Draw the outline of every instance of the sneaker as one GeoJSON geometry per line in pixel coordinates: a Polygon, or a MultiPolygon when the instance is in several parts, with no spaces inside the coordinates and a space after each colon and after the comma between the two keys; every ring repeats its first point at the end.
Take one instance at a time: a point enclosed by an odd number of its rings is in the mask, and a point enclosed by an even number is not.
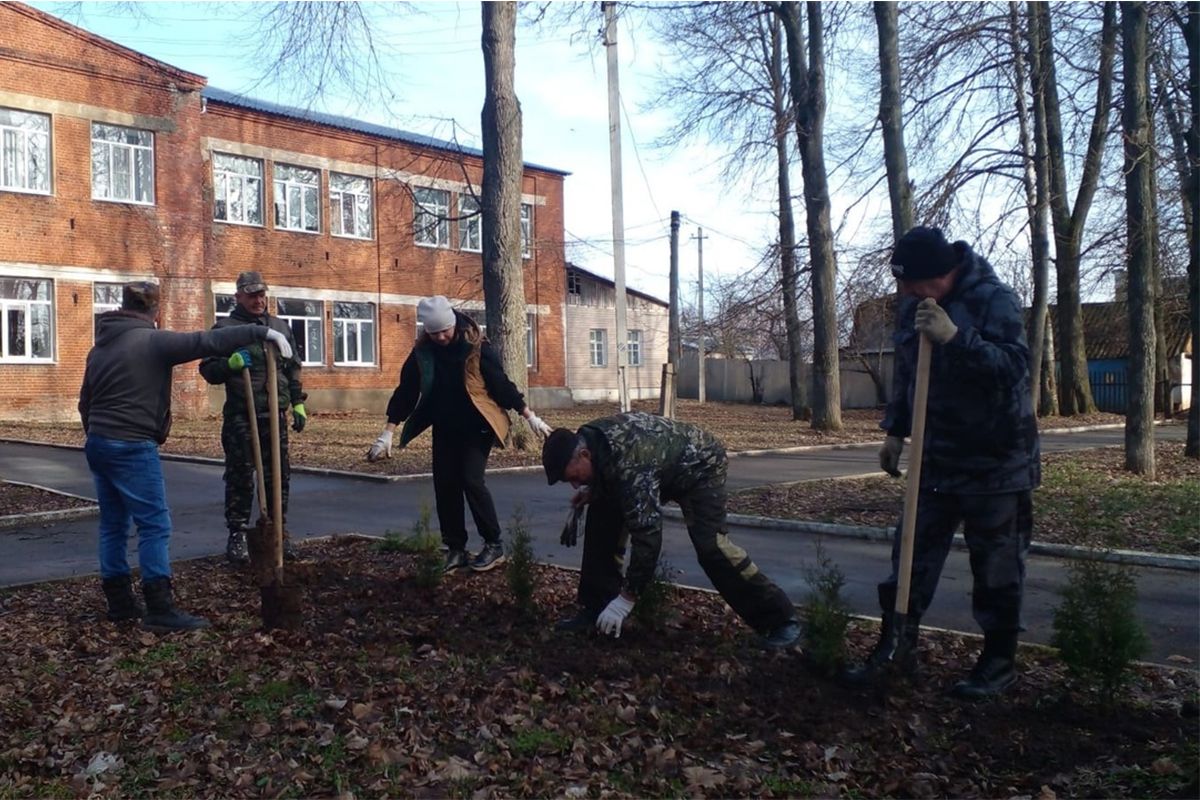
{"type": "Polygon", "coordinates": [[[763,645],[769,649],[787,649],[798,642],[801,632],[801,628],[797,620],[793,618],[769,632],[763,639],[763,645]]]}
{"type": "Polygon", "coordinates": [[[581,608],[574,616],[561,619],[554,625],[554,631],[562,633],[575,633],[586,632],[595,626],[598,614],[586,608],[581,608]]]}
{"type": "Polygon", "coordinates": [[[473,571],[487,571],[503,563],[506,559],[503,547],[498,541],[494,543],[487,543],[475,557],[471,561],[470,566],[473,571]]]}
{"type": "Polygon", "coordinates": [[[457,549],[450,549],[447,553],[444,568],[444,572],[448,573],[468,566],[468,557],[465,550],[457,549]]]}
{"type": "Polygon", "coordinates": [[[247,545],[246,533],[244,529],[238,529],[229,531],[225,553],[228,562],[235,565],[243,565],[249,562],[249,557],[247,545]]]}

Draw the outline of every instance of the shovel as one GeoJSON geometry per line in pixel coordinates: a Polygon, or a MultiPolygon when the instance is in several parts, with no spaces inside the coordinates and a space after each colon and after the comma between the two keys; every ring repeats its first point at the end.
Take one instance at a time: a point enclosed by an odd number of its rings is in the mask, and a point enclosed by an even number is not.
{"type": "Polygon", "coordinates": [[[264,343],[267,365],[267,381],[270,424],[272,471],[272,508],[269,513],[267,507],[262,453],[250,375],[248,370],[243,370],[257,482],[260,515],[255,527],[250,533],[248,544],[252,569],[260,589],[262,619],[265,628],[297,628],[302,623],[300,586],[285,585],[283,570],[283,527],[281,459],[277,373],[277,351],[273,345],[264,343]]]}
{"type": "Polygon", "coordinates": [[[903,663],[905,658],[913,655],[909,650],[909,642],[913,640],[906,634],[911,623],[908,617],[916,521],[923,453],[931,355],[931,342],[925,335],[921,334],[919,340],[915,389],[912,413],[911,448],[909,459],[902,523],[897,588],[894,612],[894,622],[898,638],[895,663],[903,663]]]}

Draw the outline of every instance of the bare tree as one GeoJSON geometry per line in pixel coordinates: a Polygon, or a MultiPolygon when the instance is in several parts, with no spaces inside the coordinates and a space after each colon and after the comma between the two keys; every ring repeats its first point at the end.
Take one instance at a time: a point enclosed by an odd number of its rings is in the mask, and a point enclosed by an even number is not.
{"type": "Polygon", "coordinates": [[[877,26],[881,85],[880,94],[879,119],[882,127],[884,153],[892,219],[893,242],[897,240],[913,226],[912,189],[908,174],[908,162],[904,139],[899,53],[898,20],[898,4],[894,2],[873,2],[873,8],[877,26]]]}

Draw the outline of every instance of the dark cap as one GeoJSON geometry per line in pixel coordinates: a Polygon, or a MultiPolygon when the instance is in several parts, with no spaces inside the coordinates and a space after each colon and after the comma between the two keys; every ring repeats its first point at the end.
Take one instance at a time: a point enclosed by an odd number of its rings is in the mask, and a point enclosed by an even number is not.
{"type": "Polygon", "coordinates": [[[243,271],[237,276],[236,287],[238,292],[249,294],[267,291],[267,285],[264,281],[260,272],[256,271],[243,271]]]}
{"type": "Polygon", "coordinates": [[[916,281],[937,278],[949,273],[956,265],[957,259],[953,246],[946,240],[940,228],[917,226],[905,233],[896,243],[891,260],[893,277],[907,281],[916,281]]]}
{"type": "Polygon", "coordinates": [[[122,310],[144,313],[155,313],[160,305],[160,288],[158,284],[147,281],[139,281],[126,284],[122,289],[122,310]]]}
{"type": "Polygon", "coordinates": [[[574,432],[565,428],[557,428],[552,431],[543,444],[542,453],[542,461],[549,485],[552,485],[563,479],[565,469],[572,459],[579,443],[579,436],[574,432]]]}

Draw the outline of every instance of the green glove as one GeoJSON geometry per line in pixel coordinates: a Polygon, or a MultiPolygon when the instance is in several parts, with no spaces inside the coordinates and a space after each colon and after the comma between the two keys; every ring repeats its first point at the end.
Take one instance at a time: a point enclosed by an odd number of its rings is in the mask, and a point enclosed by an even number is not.
{"type": "Polygon", "coordinates": [[[236,351],[228,358],[227,362],[229,369],[235,372],[239,372],[251,364],[251,355],[247,349],[241,349],[236,351]]]}
{"type": "Polygon", "coordinates": [[[304,428],[307,420],[306,410],[303,403],[298,403],[292,406],[293,415],[292,426],[293,430],[297,433],[301,432],[304,428]]]}

